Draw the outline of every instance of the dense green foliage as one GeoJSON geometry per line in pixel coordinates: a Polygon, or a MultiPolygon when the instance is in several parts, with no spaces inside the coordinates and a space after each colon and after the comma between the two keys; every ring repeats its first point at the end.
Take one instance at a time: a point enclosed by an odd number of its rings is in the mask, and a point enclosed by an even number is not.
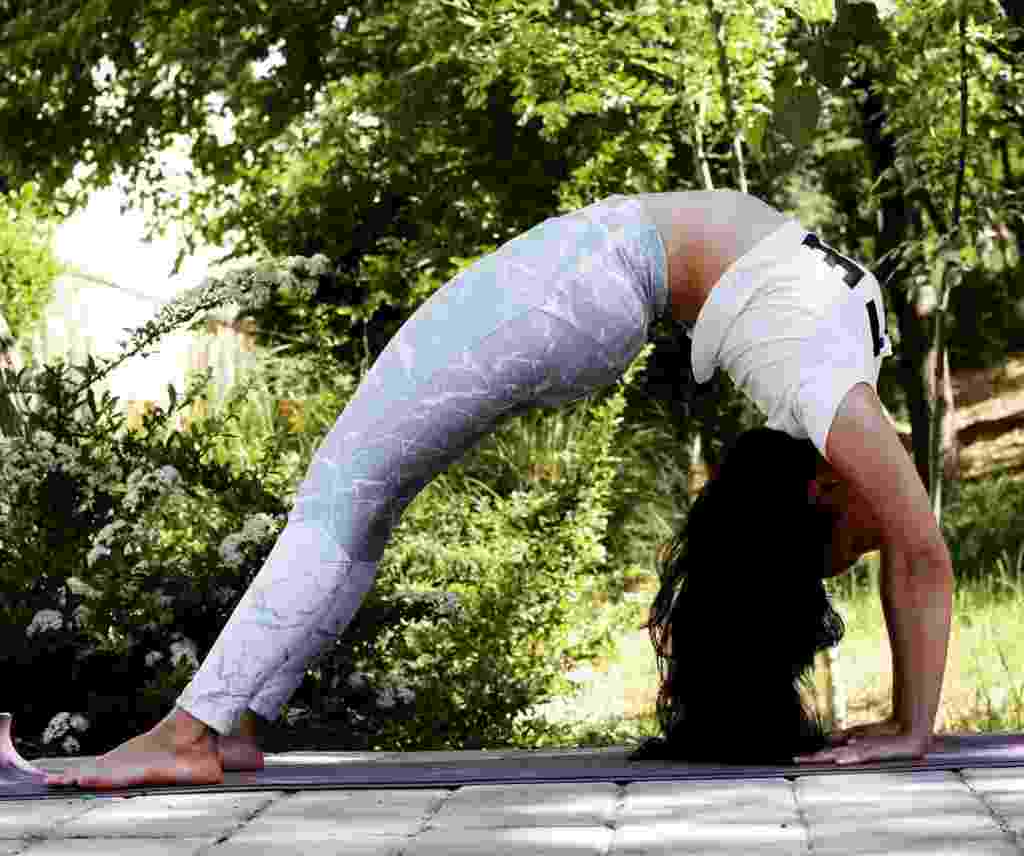
{"type": "Polygon", "coordinates": [[[0,437],[15,435],[20,429],[19,405],[23,406],[7,388],[4,371],[19,368],[24,354],[18,353],[18,340],[24,342],[41,320],[45,307],[54,294],[54,280],[61,268],[54,254],[52,243],[52,226],[37,203],[34,185],[26,184],[19,191],[0,196],[0,437]]]}
{"type": "Polygon", "coordinates": [[[0,309],[9,329],[10,335],[16,340],[27,335],[40,320],[46,305],[52,299],[54,279],[61,270],[52,248],[52,224],[44,216],[33,186],[29,184],[17,191],[0,196],[0,309]]]}
{"type": "Polygon", "coordinates": [[[1018,576],[1022,566],[1021,554],[1024,549],[1024,533],[1020,522],[1024,517],[1024,481],[1003,476],[959,485],[944,517],[944,531],[958,579],[982,580],[986,577],[1000,573],[1000,568],[1017,571],[1018,576]]]}
{"type": "MultiPolygon", "coordinates": [[[[734,184],[733,137],[742,140],[751,191],[781,206],[799,206],[793,187],[814,191],[820,201],[800,212],[829,239],[881,268],[904,340],[924,334],[899,307],[913,298],[919,273],[933,269],[949,224],[958,135],[956,18],[960,0],[874,2],[648,2],[630,10],[612,2],[382,0],[352,8],[304,0],[233,5],[203,2],[165,5],[99,0],[71,17],[55,1],[10,7],[0,43],[4,87],[1,114],[12,129],[0,147],[0,170],[16,183],[35,178],[60,204],[72,204],[122,170],[133,196],[160,222],[178,219],[195,238],[218,242],[231,236],[239,253],[265,248],[275,255],[325,253],[333,262],[311,309],[280,296],[259,312],[261,330],[286,332],[313,349],[308,313],[321,314],[334,332],[338,358],[378,351],[413,307],[464,263],[553,213],[614,192],[673,190],[704,185],[695,164],[702,155],[714,185],[734,184]],[[160,156],[170,142],[192,157],[185,179],[160,156]],[[726,63],[716,53],[708,7],[720,15],[726,63]]],[[[1021,87],[1019,12],[1009,1],[967,0],[970,79],[965,258],[970,263],[983,230],[1010,225],[1020,246],[1021,87]]]]}

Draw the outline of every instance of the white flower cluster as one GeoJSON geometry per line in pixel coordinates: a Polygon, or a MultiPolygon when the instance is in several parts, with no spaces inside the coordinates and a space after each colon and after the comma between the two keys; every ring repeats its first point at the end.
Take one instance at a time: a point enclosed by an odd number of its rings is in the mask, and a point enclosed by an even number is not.
{"type": "Polygon", "coordinates": [[[126,521],[118,519],[103,527],[93,538],[93,544],[86,558],[87,563],[90,568],[98,561],[106,556],[111,555],[110,543],[115,539],[121,530],[130,527],[126,521]]]}
{"type": "Polygon", "coordinates": [[[388,710],[394,708],[398,703],[405,704],[411,704],[415,699],[415,693],[411,688],[403,686],[396,688],[387,687],[377,692],[375,702],[378,708],[388,710]]]}
{"type": "Polygon", "coordinates": [[[244,561],[245,557],[242,551],[246,544],[260,542],[278,533],[278,524],[271,515],[264,513],[258,513],[249,517],[244,524],[241,532],[232,533],[225,537],[218,549],[221,559],[230,567],[239,567],[244,561]]]}
{"type": "Polygon", "coordinates": [[[60,712],[53,717],[43,733],[42,740],[44,744],[49,745],[63,738],[60,745],[66,754],[75,754],[80,750],[80,744],[72,732],[83,733],[89,729],[90,724],[87,718],[81,714],[72,714],[68,712],[60,712]]]}
{"type": "Polygon", "coordinates": [[[134,511],[142,499],[159,498],[179,485],[181,481],[180,473],[172,466],[166,465],[154,472],[146,472],[141,469],[134,470],[129,476],[127,482],[128,490],[124,498],[124,504],[130,510],[134,511]]]}
{"type": "MultiPolygon", "coordinates": [[[[44,430],[36,430],[30,438],[4,438],[0,447],[0,484],[4,485],[4,496],[16,496],[24,488],[32,490],[51,472],[58,469],[75,478],[83,494],[82,500],[77,510],[81,513],[92,508],[98,491],[108,491],[110,485],[119,483],[123,478],[123,472],[114,459],[111,451],[94,445],[90,448],[88,461],[83,461],[83,451],[56,440],[53,434],[44,430]]],[[[0,502],[0,513],[9,516],[13,510],[8,502],[0,502]]]]}
{"type": "Polygon", "coordinates": [[[330,271],[330,261],[325,255],[318,254],[312,257],[292,256],[284,259],[253,264],[208,277],[195,288],[184,293],[166,309],[173,307],[174,313],[191,317],[199,310],[229,303],[252,309],[259,309],[269,300],[274,286],[294,289],[309,298],[316,291],[316,278],[330,271]]]}
{"type": "Polygon", "coordinates": [[[106,545],[96,542],[87,555],[86,559],[88,567],[92,567],[96,562],[105,557],[111,555],[111,551],[106,545]]]}
{"type": "MultiPolygon", "coordinates": [[[[172,495],[181,495],[182,476],[172,465],[166,465],[154,471],[137,468],[128,475],[123,505],[127,511],[134,512],[141,506],[148,508],[172,495]]],[[[123,541],[125,555],[142,555],[147,546],[155,545],[157,534],[153,527],[143,518],[132,525],[122,519],[115,519],[104,527],[94,536],[91,548],[86,557],[87,564],[91,567],[104,558],[112,554],[112,545],[119,540],[123,541]]],[[[140,560],[137,565],[140,571],[148,567],[148,561],[140,560]]]]}
{"type": "Polygon", "coordinates": [[[225,537],[218,549],[220,555],[225,564],[234,568],[240,567],[244,561],[244,555],[239,551],[243,543],[243,539],[241,533],[232,533],[225,537]]]}
{"type": "Polygon", "coordinates": [[[194,642],[184,637],[177,637],[177,639],[171,643],[170,650],[171,664],[178,665],[183,661],[194,668],[198,668],[199,664],[197,648],[194,642]]]}
{"type": "Polygon", "coordinates": [[[63,618],[60,612],[48,609],[44,609],[36,613],[28,626],[26,630],[26,637],[31,638],[40,633],[50,631],[57,631],[63,629],[63,618]]]}
{"type": "MultiPolygon", "coordinates": [[[[390,686],[374,691],[374,703],[379,709],[386,710],[393,709],[398,704],[408,705],[412,703],[416,697],[415,691],[407,686],[390,686]]],[[[355,671],[348,676],[347,683],[350,690],[361,694],[370,688],[369,675],[363,672],[355,671]]]]}

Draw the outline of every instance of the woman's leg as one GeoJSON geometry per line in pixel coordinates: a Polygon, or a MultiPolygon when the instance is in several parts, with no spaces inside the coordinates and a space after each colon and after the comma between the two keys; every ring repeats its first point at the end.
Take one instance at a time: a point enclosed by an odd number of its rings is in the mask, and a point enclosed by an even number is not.
{"type": "Polygon", "coordinates": [[[620,377],[646,340],[648,325],[665,306],[664,257],[655,229],[632,205],[596,206],[542,224],[483,259],[443,287],[414,314],[385,349],[315,455],[284,532],[178,703],[182,716],[196,719],[222,734],[231,733],[246,708],[272,720],[297,687],[311,659],[344,629],[372,584],[380,556],[403,509],[427,483],[508,415],[532,405],[555,406],[584,396],[620,377]]]}
{"type": "Polygon", "coordinates": [[[230,730],[246,707],[272,721],[301,681],[309,662],[346,627],[372,584],[378,560],[402,511],[424,486],[511,413],[532,405],[554,406],[585,395],[617,379],[645,342],[648,325],[665,304],[659,291],[660,259],[644,261],[661,247],[652,243],[652,224],[638,216],[633,204],[617,208],[600,204],[568,216],[547,221],[483,259],[442,288],[413,315],[384,350],[316,454],[284,532],[178,705],[223,734],[230,730]]]}

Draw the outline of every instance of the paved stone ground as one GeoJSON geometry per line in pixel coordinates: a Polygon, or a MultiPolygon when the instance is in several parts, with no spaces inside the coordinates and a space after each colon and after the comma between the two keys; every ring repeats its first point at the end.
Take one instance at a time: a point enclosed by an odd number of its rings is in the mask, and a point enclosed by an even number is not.
{"type": "Polygon", "coordinates": [[[357,790],[94,797],[0,803],[0,856],[78,856],[162,856],[259,854],[269,856],[476,856],[685,856],[689,854],[777,854],[901,856],[905,854],[1024,854],[1024,768],[895,774],[852,773],[747,781],[614,783],[480,786],[424,790],[357,790]]]}

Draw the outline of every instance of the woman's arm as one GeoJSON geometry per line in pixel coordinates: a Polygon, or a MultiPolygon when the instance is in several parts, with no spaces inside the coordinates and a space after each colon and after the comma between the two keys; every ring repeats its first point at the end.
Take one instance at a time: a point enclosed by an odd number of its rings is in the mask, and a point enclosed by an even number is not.
{"type": "Polygon", "coordinates": [[[867,384],[857,384],[847,393],[834,419],[826,445],[827,458],[836,471],[864,497],[878,517],[882,532],[884,561],[881,585],[893,660],[894,725],[898,726],[897,734],[860,737],[845,745],[834,747],[798,760],[850,763],[900,757],[919,757],[928,750],[939,701],[949,638],[952,595],[952,568],[949,553],[930,507],[928,496],[913,464],[883,412],[875,391],[867,384]]]}
{"type": "MultiPolygon", "coordinates": [[[[890,587],[887,582],[894,560],[884,548],[881,552],[880,581],[880,592],[885,622],[891,639],[895,620],[894,606],[890,593],[890,587]]],[[[893,680],[892,685],[892,710],[891,719],[897,723],[901,722],[904,703],[901,697],[904,681],[903,675],[904,667],[903,663],[897,659],[894,649],[892,659],[893,680]]]]}

